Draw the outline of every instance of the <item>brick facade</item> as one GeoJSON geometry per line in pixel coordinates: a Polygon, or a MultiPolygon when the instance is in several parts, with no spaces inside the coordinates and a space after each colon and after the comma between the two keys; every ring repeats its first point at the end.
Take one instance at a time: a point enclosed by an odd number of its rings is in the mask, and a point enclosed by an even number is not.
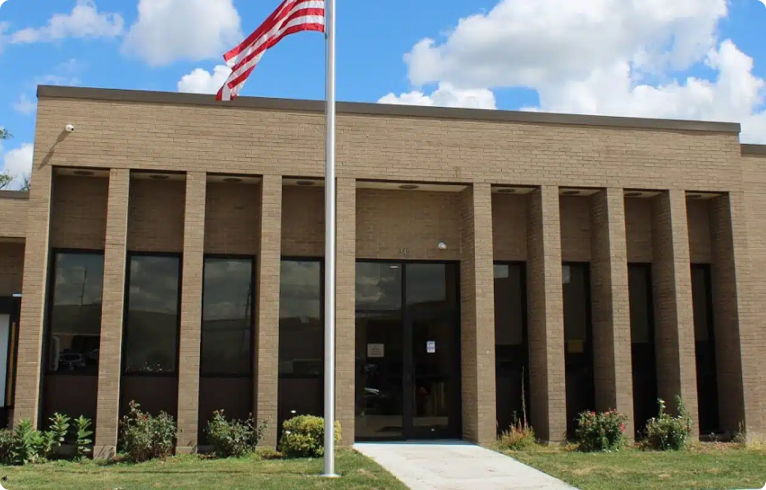
{"type": "MultiPolygon", "coordinates": [[[[355,263],[357,259],[455,261],[460,263],[462,436],[483,445],[494,441],[496,429],[493,261],[525,261],[531,420],[537,434],[548,441],[563,441],[567,426],[562,261],[587,262],[590,267],[596,409],[616,408],[632,416],[631,330],[627,263],[652,265],[658,395],[668,400],[680,394],[694,417],[697,412],[694,328],[690,263],[711,264],[721,428],[734,433],[743,423],[752,438],[766,429],[766,371],[757,362],[766,334],[757,308],[766,292],[755,272],[766,266],[766,208],[764,151],[739,146],[737,125],[443,109],[393,108],[377,105],[341,104],[338,117],[336,411],[343,428],[343,445],[354,442],[355,396],[355,263]],[[713,194],[688,200],[687,196],[701,191],[713,194]],[[415,184],[419,189],[400,190],[402,183],[415,184]]],[[[323,117],[321,104],[243,98],[224,107],[197,96],[42,87],[40,93],[32,191],[26,200],[0,195],[0,216],[9,216],[0,243],[0,291],[7,295],[24,284],[14,419],[36,418],[40,411],[41,367],[49,251],[56,247],[105,251],[95,455],[110,458],[116,446],[119,410],[126,259],[129,251],[183,254],[178,380],[179,451],[193,451],[198,444],[200,325],[204,253],[256,256],[253,413],[270,424],[262,444],[276,446],[279,380],[280,257],[324,257],[323,117]],[[104,172],[104,155],[109,154],[107,176],[87,177],[63,171],[74,168],[104,172]],[[221,182],[220,175],[257,177],[257,185],[221,182]],[[76,123],[77,133],[61,134],[62,126],[76,123]],[[295,179],[313,180],[315,185],[296,185],[295,179]],[[166,174],[166,180],[153,179],[149,174],[166,174]]]]}

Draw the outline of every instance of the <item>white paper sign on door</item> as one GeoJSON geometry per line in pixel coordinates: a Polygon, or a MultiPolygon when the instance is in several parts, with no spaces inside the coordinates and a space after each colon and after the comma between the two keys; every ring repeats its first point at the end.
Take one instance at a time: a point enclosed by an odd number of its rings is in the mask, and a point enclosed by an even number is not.
{"type": "Polygon", "coordinates": [[[367,358],[383,358],[385,349],[383,344],[368,344],[368,349],[367,358]]]}
{"type": "Polygon", "coordinates": [[[427,344],[427,353],[432,354],[436,352],[436,342],[434,341],[428,341],[427,344]]]}

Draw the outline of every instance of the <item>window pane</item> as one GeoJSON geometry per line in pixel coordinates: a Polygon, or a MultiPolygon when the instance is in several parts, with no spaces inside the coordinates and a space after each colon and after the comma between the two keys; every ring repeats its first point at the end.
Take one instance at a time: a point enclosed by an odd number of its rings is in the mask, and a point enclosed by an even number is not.
{"type": "Polygon", "coordinates": [[[522,280],[522,268],[517,265],[512,266],[506,265],[495,265],[494,269],[495,273],[495,329],[496,357],[501,358],[509,356],[510,352],[505,346],[517,346],[523,343],[524,320],[523,315],[524,292],[525,286],[522,280]]]}
{"type": "Polygon", "coordinates": [[[176,372],[177,345],[178,339],[180,257],[131,256],[130,261],[130,273],[125,338],[125,366],[127,372],[134,372],[164,374],[176,372]]]}
{"type": "Polygon", "coordinates": [[[652,341],[651,328],[651,315],[649,299],[649,279],[648,274],[649,268],[641,265],[629,265],[629,294],[632,344],[648,344],[652,341]]]}
{"type": "Polygon", "coordinates": [[[323,375],[324,337],[322,310],[322,269],[320,261],[282,261],[281,268],[280,303],[280,335],[279,350],[280,374],[300,376],[319,376],[323,375]]]}
{"type": "Polygon", "coordinates": [[[455,264],[435,263],[431,264],[407,264],[406,275],[406,300],[407,306],[425,307],[429,306],[448,307],[454,307],[457,303],[457,268],[455,264]]]}
{"type": "Polygon", "coordinates": [[[250,375],[252,366],[251,351],[252,311],[252,283],[253,263],[251,259],[230,259],[206,258],[204,270],[203,310],[201,356],[201,375],[250,375]]]}
{"type": "Polygon", "coordinates": [[[54,372],[97,374],[99,353],[101,320],[103,277],[103,254],[57,253],[55,257],[55,267],[50,318],[49,369],[54,372]]]}
{"type": "Polygon", "coordinates": [[[356,266],[356,310],[401,310],[402,289],[401,272],[401,265],[388,263],[380,263],[358,262],[356,266]]]}

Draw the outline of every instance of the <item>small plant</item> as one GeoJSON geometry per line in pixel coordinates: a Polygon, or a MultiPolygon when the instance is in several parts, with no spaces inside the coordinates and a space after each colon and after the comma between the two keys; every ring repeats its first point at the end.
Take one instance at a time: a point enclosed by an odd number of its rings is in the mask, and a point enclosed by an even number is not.
{"type": "MultiPolygon", "coordinates": [[[[324,419],[321,417],[302,415],[290,419],[284,422],[283,427],[283,432],[280,441],[280,447],[281,451],[286,457],[295,458],[309,458],[322,457],[324,453],[324,419]]],[[[334,440],[336,443],[340,440],[341,432],[340,423],[336,421],[335,428],[334,440]]]]}
{"type": "Polygon", "coordinates": [[[43,445],[40,451],[42,456],[47,458],[53,451],[53,450],[62,445],[69,431],[70,423],[71,418],[62,414],[56,413],[50,418],[51,424],[49,430],[43,432],[43,445]]]}
{"type": "Polygon", "coordinates": [[[672,416],[665,411],[666,407],[664,400],[658,398],[659,412],[658,417],[652,418],[647,422],[646,431],[646,437],[643,442],[643,447],[646,449],[666,451],[667,450],[681,450],[688,446],[692,429],[692,422],[690,417],[680,396],[676,396],[677,401],[678,415],[672,416]]]}
{"type": "Polygon", "coordinates": [[[588,452],[601,451],[611,451],[618,450],[625,442],[625,422],[628,418],[614,409],[606,412],[598,413],[591,411],[582,412],[578,417],[577,426],[575,434],[580,450],[588,452]]]}
{"type": "Polygon", "coordinates": [[[90,438],[93,434],[93,430],[90,430],[91,423],[90,419],[81,416],[75,420],[75,440],[76,458],[79,462],[88,457],[91,451],[91,447],[92,439],[90,438]]]}
{"type": "Polygon", "coordinates": [[[216,456],[223,458],[234,457],[240,457],[255,451],[257,445],[262,438],[267,426],[265,422],[258,425],[252,415],[244,421],[236,420],[227,420],[224,415],[224,410],[214,412],[212,419],[208,422],[207,433],[216,456]]]}
{"type": "Polygon", "coordinates": [[[261,448],[257,448],[255,452],[258,457],[263,460],[274,460],[281,459],[284,457],[282,453],[272,448],[266,447],[261,448]]]}
{"type": "Polygon", "coordinates": [[[499,438],[498,444],[502,450],[521,451],[533,447],[536,443],[534,431],[532,428],[521,421],[517,419],[508,429],[502,432],[499,438]]]}
{"type": "Polygon", "coordinates": [[[176,426],[174,418],[163,411],[156,417],[140,410],[140,405],[134,401],[130,401],[130,413],[123,417],[121,423],[121,448],[126,454],[128,459],[133,462],[141,462],[159,458],[165,458],[171,455],[176,437],[176,426]]]}

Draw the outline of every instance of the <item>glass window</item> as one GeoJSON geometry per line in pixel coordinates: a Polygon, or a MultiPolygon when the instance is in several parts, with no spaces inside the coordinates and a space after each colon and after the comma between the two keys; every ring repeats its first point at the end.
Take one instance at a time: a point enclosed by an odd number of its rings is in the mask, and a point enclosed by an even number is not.
{"type": "Polygon", "coordinates": [[[284,375],[305,376],[323,376],[324,340],[324,325],[322,315],[323,310],[322,306],[323,298],[322,291],[323,273],[321,261],[313,260],[302,261],[294,260],[283,260],[281,264],[280,305],[279,373],[284,375]]]}
{"type": "Polygon", "coordinates": [[[650,267],[642,264],[629,264],[629,294],[632,344],[651,344],[653,336],[652,333],[652,319],[650,281],[650,267]]]}
{"type": "Polygon", "coordinates": [[[407,306],[425,307],[429,306],[454,307],[457,303],[456,265],[440,263],[426,264],[416,264],[407,264],[406,279],[406,298],[407,306]]]}
{"type": "Polygon", "coordinates": [[[102,253],[56,253],[54,257],[54,271],[52,293],[52,305],[50,313],[49,360],[48,368],[51,372],[68,373],[97,374],[100,342],[104,258],[102,253]]]}
{"type": "Polygon", "coordinates": [[[401,265],[389,263],[358,262],[356,266],[356,310],[363,310],[386,311],[400,310],[402,301],[402,269],[401,265]]]}
{"type": "Polygon", "coordinates": [[[201,354],[201,375],[236,375],[249,376],[252,371],[252,347],[253,275],[253,260],[249,258],[215,258],[209,257],[205,259],[204,272],[203,307],[201,354]]]}
{"type": "Polygon", "coordinates": [[[522,267],[518,265],[509,265],[501,264],[494,267],[495,305],[495,327],[496,353],[503,354],[505,346],[517,346],[523,343],[524,325],[524,295],[525,285],[523,281],[522,267]]]}
{"type": "Polygon", "coordinates": [[[126,325],[124,337],[125,350],[124,355],[126,372],[131,373],[171,374],[176,372],[179,318],[180,256],[168,256],[132,255],[129,260],[128,291],[126,325]]]}

